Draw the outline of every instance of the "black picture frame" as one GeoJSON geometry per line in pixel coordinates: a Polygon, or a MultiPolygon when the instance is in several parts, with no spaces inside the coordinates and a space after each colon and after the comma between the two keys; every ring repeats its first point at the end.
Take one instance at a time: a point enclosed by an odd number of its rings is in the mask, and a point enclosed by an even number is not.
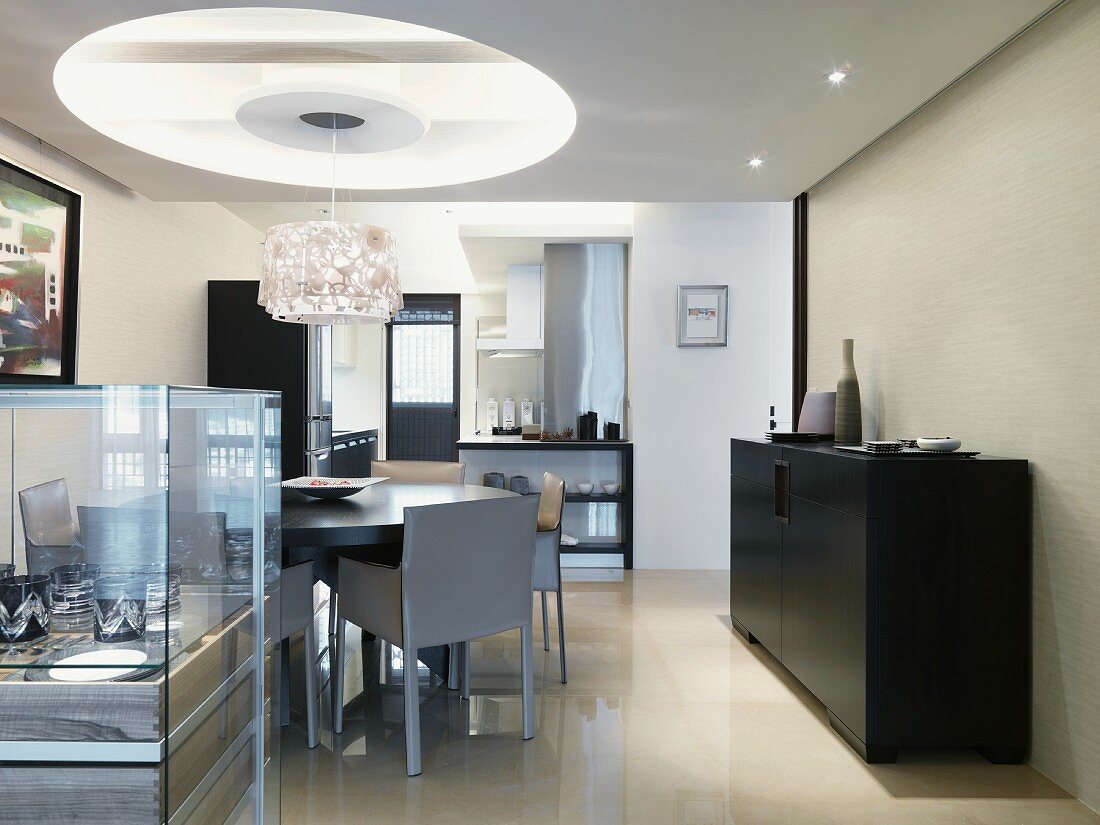
{"type": "MultiPolygon", "coordinates": [[[[72,385],[76,383],[77,365],[78,305],[78,280],[81,251],[82,195],[23,167],[0,155],[0,183],[10,185],[53,202],[65,209],[64,234],[64,250],[58,275],[60,279],[60,298],[57,302],[58,325],[60,329],[60,367],[58,376],[8,371],[0,363],[0,385],[72,385]]],[[[48,300],[49,282],[44,287],[44,300],[48,300]]],[[[6,244],[0,243],[0,253],[6,244]]],[[[0,291],[0,299],[7,297],[0,291]]],[[[0,346],[0,357],[5,353],[0,346]]],[[[0,282],[5,277],[0,272],[0,282]]]]}

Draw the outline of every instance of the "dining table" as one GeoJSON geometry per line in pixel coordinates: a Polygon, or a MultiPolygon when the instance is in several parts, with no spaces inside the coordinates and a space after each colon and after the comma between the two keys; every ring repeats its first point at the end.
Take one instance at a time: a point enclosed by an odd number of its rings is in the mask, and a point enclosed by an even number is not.
{"type": "Polygon", "coordinates": [[[339,548],[394,545],[402,543],[405,508],[515,496],[513,492],[477,485],[460,484],[399,482],[386,480],[368,486],[360,492],[339,499],[317,499],[291,488],[283,488],[281,505],[282,543],[284,548],[314,548],[311,557],[334,555],[339,548]]]}
{"type": "MultiPolygon", "coordinates": [[[[406,508],[510,497],[518,494],[509,491],[477,485],[438,483],[400,482],[385,480],[370,485],[358,493],[339,499],[313,498],[295,489],[283,488],[281,502],[281,522],[284,566],[309,562],[313,564],[315,577],[338,593],[337,569],[339,556],[346,555],[362,560],[397,566],[400,562],[406,508]]],[[[439,676],[446,678],[449,663],[446,647],[423,649],[419,656],[421,662],[439,676]]]]}

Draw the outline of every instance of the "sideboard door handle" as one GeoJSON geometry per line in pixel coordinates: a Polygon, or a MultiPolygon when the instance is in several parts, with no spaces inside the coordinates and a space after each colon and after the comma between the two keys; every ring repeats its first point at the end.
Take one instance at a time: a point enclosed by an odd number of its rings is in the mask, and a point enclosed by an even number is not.
{"type": "Polygon", "coordinates": [[[774,517],[783,524],[790,524],[790,466],[788,461],[774,460],[774,517]]]}

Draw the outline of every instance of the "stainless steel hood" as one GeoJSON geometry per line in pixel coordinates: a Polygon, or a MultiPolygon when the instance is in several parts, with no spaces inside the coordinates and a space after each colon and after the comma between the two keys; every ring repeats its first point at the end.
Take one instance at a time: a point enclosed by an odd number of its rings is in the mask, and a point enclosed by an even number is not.
{"type": "Polygon", "coordinates": [[[625,311],[626,245],[617,243],[593,244],[546,244],[544,250],[544,342],[545,429],[558,430],[568,427],[576,429],[578,415],[590,410],[597,412],[600,426],[609,421],[624,423],[625,383],[625,311]]]}

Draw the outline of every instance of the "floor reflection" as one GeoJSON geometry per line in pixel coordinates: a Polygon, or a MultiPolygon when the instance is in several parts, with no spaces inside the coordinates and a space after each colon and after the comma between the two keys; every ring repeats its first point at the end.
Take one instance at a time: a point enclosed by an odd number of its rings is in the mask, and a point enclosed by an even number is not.
{"type": "Polygon", "coordinates": [[[521,740],[518,631],[472,643],[472,698],[468,703],[422,666],[419,670],[424,774],[412,779],[405,777],[402,693],[405,666],[399,651],[350,631],[345,732],[334,738],[325,713],[321,747],[309,752],[299,727],[283,729],[283,821],[287,823],[540,823],[720,825],[755,823],[1100,823],[1100,818],[1027,766],[991,766],[972,753],[910,753],[897,765],[867,767],[829,730],[823,708],[770,657],[729,631],[727,572],[649,571],[567,583],[565,601],[570,684],[560,684],[555,619],[551,613],[551,652],[542,651],[541,618],[535,614],[537,734],[529,743],[521,740]]]}

